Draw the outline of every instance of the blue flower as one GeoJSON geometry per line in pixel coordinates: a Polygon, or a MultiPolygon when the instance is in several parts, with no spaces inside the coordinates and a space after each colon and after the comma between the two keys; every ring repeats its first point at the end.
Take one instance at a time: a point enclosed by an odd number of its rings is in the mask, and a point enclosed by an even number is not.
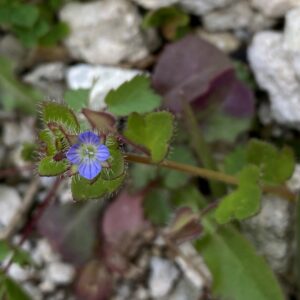
{"type": "Polygon", "coordinates": [[[71,146],[66,155],[68,160],[73,164],[78,165],[78,171],[81,176],[85,178],[90,180],[96,177],[101,171],[102,167],[101,163],[107,160],[110,156],[109,149],[104,145],[100,143],[100,139],[97,135],[89,131],[80,134],[78,139],[78,143],[71,146]]]}

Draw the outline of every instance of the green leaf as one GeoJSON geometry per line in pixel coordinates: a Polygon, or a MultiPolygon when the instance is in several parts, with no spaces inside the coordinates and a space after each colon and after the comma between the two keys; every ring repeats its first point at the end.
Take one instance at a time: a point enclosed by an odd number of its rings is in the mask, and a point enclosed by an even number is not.
{"type": "Polygon", "coordinates": [[[152,162],[158,162],[162,161],[168,152],[169,144],[171,138],[173,133],[173,115],[167,112],[153,112],[143,116],[136,113],[133,113],[129,116],[126,128],[124,134],[128,139],[137,144],[145,147],[150,151],[152,162]]]}
{"type": "Polygon", "coordinates": [[[155,11],[151,11],[147,13],[143,21],[142,26],[145,28],[149,28],[153,27],[156,28],[161,27],[164,34],[168,39],[173,40],[183,36],[183,33],[187,32],[189,28],[188,27],[190,20],[189,15],[182,10],[176,7],[164,7],[155,11]]]}
{"type": "Polygon", "coordinates": [[[77,89],[75,90],[69,90],[65,92],[64,97],[65,102],[67,103],[69,107],[78,112],[83,108],[87,106],[89,95],[90,90],[88,89],[77,89]]]}
{"type": "Polygon", "coordinates": [[[243,147],[237,147],[234,151],[228,154],[225,158],[224,163],[224,167],[225,173],[229,174],[234,175],[240,172],[247,163],[246,154],[246,149],[243,147]]]}
{"type": "Polygon", "coordinates": [[[213,222],[207,217],[202,222],[205,229],[205,236],[196,243],[196,247],[203,257],[211,272],[213,277],[213,292],[215,296],[223,299],[246,300],[284,300],[285,298],[277,280],[269,267],[266,263],[264,259],[256,254],[254,249],[250,243],[239,233],[231,226],[228,225],[220,227],[215,226],[213,222]]]}
{"type": "Polygon", "coordinates": [[[63,22],[59,22],[55,24],[48,30],[48,32],[39,39],[39,44],[45,46],[52,46],[56,44],[60,41],[67,37],[70,32],[70,30],[67,23],[63,22]]]}
{"type": "Polygon", "coordinates": [[[110,153],[110,157],[107,161],[107,162],[110,166],[107,168],[103,168],[101,172],[101,178],[105,180],[111,180],[116,178],[122,175],[125,171],[125,164],[124,160],[123,155],[119,149],[115,149],[107,145],[109,149],[110,153]]]}
{"type": "Polygon", "coordinates": [[[8,277],[7,276],[4,280],[4,283],[6,292],[7,300],[30,300],[30,298],[29,296],[19,284],[12,279],[8,277]]]}
{"type": "Polygon", "coordinates": [[[168,222],[171,216],[172,210],[171,212],[171,207],[169,201],[169,194],[167,190],[163,189],[152,189],[147,195],[145,198],[144,203],[144,209],[145,215],[153,224],[158,225],[166,225],[168,222]]]}
{"type": "Polygon", "coordinates": [[[251,120],[246,118],[239,118],[231,116],[225,114],[220,112],[215,112],[217,113],[212,114],[205,125],[205,129],[204,131],[205,137],[208,142],[223,141],[229,142],[231,143],[235,141],[239,134],[244,132],[249,129],[251,124],[251,120]]]}
{"type": "Polygon", "coordinates": [[[64,159],[60,161],[56,161],[51,157],[47,156],[40,160],[38,167],[38,172],[40,176],[56,176],[62,174],[68,170],[69,166],[68,160],[64,159]]]}
{"type": "MultiPolygon", "coordinates": [[[[163,169],[159,172],[163,177],[163,183],[167,188],[172,189],[178,188],[184,186],[188,181],[190,177],[189,175],[179,171],[163,169]]],[[[191,151],[188,147],[182,146],[176,146],[172,149],[172,153],[167,158],[178,162],[192,165],[196,165],[197,163],[191,151]]]]}
{"type": "Polygon", "coordinates": [[[263,181],[267,183],[274,184],[279,184],[283,183],[291,177],[293,173],[295,165],[295,159],[294,154],[291,148],[287,147],[282,148],[279,152],[273,145],[256,139],[254,139],[249,142],[247,146],[246,153],[248,163],[254,164],[260,168],[263,181]]]}
{"type": "Polygon", "coordinates": [[[120,186],[123,182],[125,178],[125,174],[122,175],[112,180],[103,180],[100,175],[95,181],[90,181],[80,176],[73,176],[72,178],[71,189],[74,200],[80,201],[84,200],[101,198],[110,194],[116,191],[120,186]]]}
{"type": "Polygon", "coordinates": [[[49,129],[44,129],[39,132],[39,139],[44,143],[45,147],[46,147],[45,152],[48,156],[54,156],[56,152],[55,139],[55,138],[51,132],[50,133],[49,129]]]}
{"type": "Polygon", "coordinates": [[[150,81],[149,77],[142,75],[138,75],[131,80],[124,83],[119,87],[115,90],[109,92],[105,99],[109,111],[113,114],[119,116],[126,116],[134,112],[141,113],[145,113],[150,112],[159,107],[161,103],[161,97],[154,92],[150,87],[150,81]]]}
{"type": "Polygon", "coordinates": [[[12,24],[24,27],[29,28],[33,27],[39,16],[39,11],[37,7],[33,5],[29,4],[18,4],[13,8],[13,12],[11,16],[11,22],[12,24]]]}
{"type": "Polygon", "coordinates": [[[15,25],[27,28],[31,28],[37,20],[39,16],[39,11],[36,6],[30,4],[12,3],[7,3],[0,5],[0,23],[2,23],[8,25],[15,25]]]}
{"type": "Polygon", "coordinates": [[[54,124],[62,126],[64,130],[65,130],[69,133],[73,133],[74,134],[79,132],[80,128],[78,121],[73,111],[64,105],[53,102],[44,102],[42,106],[42,118],[44,122],[48,125],[49,124],[54,124]]]}
{"type": "Polygon", "coordinates": [[[22,145],[21,156],[24,161],[33,162],[37,157],[37,153],[38,147],[37,149],[37,144],[29,143],[27,142],[22,145]]]}
{"type": "Polygon", "coordinates": [[[195,213],[199,212],[199,209],[203,209],[207,204],[207,201],[203,195],[195,185],[190,184],[188,185],[172,191],[171,199],[171,203],[176,206],[179,207],[185,206],[186,207],[190,207],[195,213]]]}
{"type": "Polygon", "coordinates": [[[0,73],[0,91],[1,103],[4,109],[9,111],[15,109],[19,109],[26,113],[34,114],[36,110],[36,102],[42,99],[42,95],[31,87],[21,83],[15,76],[13,69],[13,65],[11,61],[3,57],[0,57],[0,66],[1,64],[0,73]]]}
{"type": "Polygon", "coordinates": [[[131,176],[130,177],[132,180],[132,184],[135,189],[139,190],[146,187],[147,185],[157,177],[158,170],[157,166],[153,166],[140,164],[132,164],[130,171],[131,176]]]}
{"type": "Polygon", "coordinates": [[[0,261],[3,261],[11,251],[11,247],[8,245],[6,241],[0,241],[0,261]]]}
{"type": "Polygon", "coordinates": [[[233,192],[223,198],[217,208],[215,212],[215,216],[218,223],[223,224],[228,222],[233,219],[242,220],[253,215],[259,211],[260,207],[261,191],[257,183],[259,178],[259,169],[254,166],[248,166],[243,169],[239,175],[239,185],[236,191],[233,192]]]}

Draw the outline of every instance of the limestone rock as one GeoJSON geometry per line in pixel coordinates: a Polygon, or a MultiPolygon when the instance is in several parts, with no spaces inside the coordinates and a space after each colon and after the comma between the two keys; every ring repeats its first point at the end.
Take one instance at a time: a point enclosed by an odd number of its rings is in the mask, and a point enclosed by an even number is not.
{"type": "Polygon", "coordinates": [[[234,3],[222,9],[210,12],[203,17],[203,21],[205,29],[209,31],[219,31],[230,30],[245,29],[250,32],[254,32],[270,26],[273,24],[273,21],[266,17],[258,13],[253,11],[248,1],[243,0],[234,3]]]}
{"type": "Polygon", "coordinates": [[[158,9],[162,7],[165,7],[170,6],[178,2],[180,0],[131,0],[133,1],[139,5],[147,9],[158,9]]]}
{"type": "Polygon", "coordinates": [[[240,45],[240,41],[239,40],[234,34],[227,32],[218,32],[212,33],[214,32],[208,32],[201,29],[197,31],[197,34],[202,38],[214,45],[221,50],[226,53],[230,53],[238,49],[240,45]]]}
{"type": "Polygon", "coordinates": [[[260,87],[269,93],[271,104],[271,112],[272,116],[278,123],[295,128],[300,129],[300,82],[294,69],[291,54],[284,49],[283,42],[283,36],[281,33],[269,31],[256,33],[248,51],[248,58],[252,69],[255,75],[256,80],[260,87]]]}
{"type": "Polygon", "coordinates": [[[284,38],[283,40],[285,49],[294,53],[300,53],[300,8],[299,8],[291,10],[287,14],[285,20],[284,38]]]}
{"type": "Polygon", "coordinates": [[[22,204],[21,198],[17,191],[15,189],[5,185],[0,185],[0,212],[1,210],[0,219],[0,230],[1,232],[1,227],[5,227],[9,224],[16,213],[20,208],[22,204]]]}
{"type": "Polygon", "coordinates": [[[274,17],[281,17],[285,15],[289,10],[295,7],[300,6],[300,0],[269,0],[265,1],[259,0],[251,0],[251,4],[257,9],[267,16],[274,17]]]}
{"type": "Polygon", "coordinates": [[[44,94],[45,100],[54,99],[58,100],[62,100],[64,91],[64,86],[63,81],[65,73],[65,65],[60,62],[54,62],[52,63],[48,63],[42,64],[38,66],[29,73],[24,76],[24,81],[40,89],[44,94]]]}
{"type": "Polygon", "coordinates": [[[225,7],[235,2],[237,0],[179,0],[180,4],[184,9],[190,13],[201,16],[215,9],[217,9],[225,7]]]}
{"type": "Polygon", "coordinates": [[[92,64],[117,64],[121,62],[135,62],[147,57],[150,51],[146,44],[157,46],[157,40],[153,31],[149,32],[142,32],[140,27],[141,19],[135,6],[128,1],[118,0],[105,0],[100,1],[81,3],[72,2],[65,5],[60,12],[60,19],[68,23],[71,29],[71,33],[65,42],[68,49],[72,56],[77,59],[81,59],[92,64]]]}
{"type": "Polygon", "coordinates": [[[292,239],[291,235],[293,226],[291,209],[293,208],[294,204],[276,196],[270,195],[264,197],[262,203],[262,208],[259,214],[243,222],[243,230],[248,238],[253,242],[257,249],[259,254],[264,255],[275,272],[284,273],[288,271],[292,252],[291,247],[292,239]]]}
{"type": "Polygon", "coordinates": [[[167,295],[171,289],[173,285],[175,280],[179,276],[179,272],[176,267],[171,261],[164,259],[160,257],[152,257],[150,261],[150,269],[151,271],[148,284],[149,286],[151,296],[154,298],[162,297],[167,295]]]}

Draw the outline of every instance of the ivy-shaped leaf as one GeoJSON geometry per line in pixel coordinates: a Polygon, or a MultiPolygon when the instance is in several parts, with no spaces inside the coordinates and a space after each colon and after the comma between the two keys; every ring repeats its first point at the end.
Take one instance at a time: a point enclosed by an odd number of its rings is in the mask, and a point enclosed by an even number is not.
{"type": "Polygon", "coordinates": [[[44,123],[51,127],[52,123],[53,124],[60,126],[68,133],[78,133],[80,129],[80,126],[76,117],[73,111],[66,106],[64,105],[53,102],[46,102],[42,104],[42,114],[41,112],[42,119],[44,123]]]}
{"type": "Polygon", "coordinates": [[[162,161],[165,157],[168,151],[169,147],[169,143],[173,133],[173,115],[168,112],[163,111],[161,112],[155,112],[144,115],[133,113],[129,116],[124,134],[126,137],[134,143],[145,147],[150,151],[152,162],[158,162],[162,161]]]}
{"type": "Polygon", "coordinates": [[[39,163],[38,168],[38,172],[40,176],[56,176],[62,174],[67,171],[69,167],[69,163],[67,159],[63,159],[59,161],[55,161],[52,157],[46,156],[48,157],[44,157],[39,163]]]}
{"type": "Polygon", "coordinates": [[[112,180],[103,180],[100,175],[95,181],[90,181],[82,177],[77,175],[72,177],[71,189],[72,193],[73,199],[78,201],[83,200],[93,199],[100,198],[112,193],[118,189],[123,182],[126,174],[124,174],[112,180]]]}
{"type": "Polygon", "coordinates": [[[279,151],[272,145],[263,141],[253,139],[248,143],[246,151],[247,162],[255,165],[259,167],[261,171],[262,179],[264,182],[272,184],[279,184],[283,183],[291,177],[293,173],[295,165],[295,159],[294,154],[291,148],[287,147],[283,148],[279,151]]]}
{"type": "Polygon", "coordinates": [[[124,83],[119,87],[115,90],[111,90],[106,97],[105,100],[106,103],[110,112],[117,116],[126,116],[134,112],[141,113],[145,113],[150,112],[159,107],[161,103],[161,97],[154,92],[150,87],[150,80],[147,76],[143,75],[138,75],[131,80],[124,83]]]}
{"type": "Polygon", "coordinates": [[[87,106],[89,95],[90,90],[88,89],[78,89],[74,90],[70,90],[66,91],[64,95],[64,99],[69,106],[71,108],[75,111],[79,112],[81,109],[87,106]]]}
{"type": "Polygon", "coordinates": [[[258,185],[259,175],[259,169],[254,166],[246,166],[241,172],[239,176],[239,185],[237,189],[222,199],[215,212],[215,217],[218,223],[223,224],[228,222],[233,219],[242,220],[251,216],[258,212],[260,207],[261,191],[258,185]]]}

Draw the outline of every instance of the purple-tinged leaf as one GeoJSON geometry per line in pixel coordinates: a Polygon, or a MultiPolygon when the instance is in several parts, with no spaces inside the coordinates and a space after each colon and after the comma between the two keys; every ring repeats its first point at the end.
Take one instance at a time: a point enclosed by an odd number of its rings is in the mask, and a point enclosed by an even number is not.
{"type": "Polygon", "coordinates": [[[82,112],[85,116],[93,128],[97,130],[101,133],[105,133],[114,132],[115,130],[116,119],[110,114],[105,112],[91,110],[89,109],[82,109],[82,112]]]}
{"type": "Polygon", "coordinates": [[[144,194],[140,193],[132,195],[128,194],[128,191],[123,191],[109,206],[106,210],[101,224],[104,237],[106,242],[113,244],[118,244],[129,235],[130,236],[135,234],[140,231],[144,229],[148,224],[144,217],[142,204],[144,196],[144,194]]]}
{"type": "Polygon", "coordinates": [[[210,91],[212,87],[213,82],[228,71],[233,70],[233,65],[227,56],[214,46],[206,41],[196,36],[190,35],[177,42],[171,44],[166,47],[161,55],[155,68],[152,80],[153,87],[164,97],[166,106],[175,111],[181,110],[181,103],[183,99],[189,102],[193,102],[210,91]]]}
{"type": "Polygon", "coordinates": [[[81,272],[78,280],[76,284],[76,293],[79,300],[109,300],[113,289],[113,279],[111,275],[105,266],[101,262],[97,260],[93,260],[88,263],[84,267],[81,272]]]}
{"type": "Polygon", "coordinates": [[[236,78],[232,83],[230,88],[226,96],[222,105],[223,111],[233,116],[241,118],[247,117],[251,117],[254,113],[255,105],[255,100],[253,91],[244,83],[236,78]]]}
{"type": "Polygon", "coordinates": [[[82,264],[92,257],[94,247],[96,240],[97,221],[99,213],[101,207],[101,203],[92,201],[82,204],[77,204],[53,205],[48,208],[38,223],[38,231],[47,238],[54,249],[61,254],[65,261],[78,265],[82,264]]]}
{"type": "Polygon", "coordinates": [[[152,86],[164,97],[164,105],[175,112],[180,112],[182,106],[182,102],[186,101],[192,104],[194,108],[200,110],[212,105],[221,105],[226,113],[238,117],[247,117],[252,116],[254,109],[254,96],[251,90],[241,81],[236,77],[233,64],[227,56],[213,45],[197,36],[189,35],[183,39],[167,46],[162,53],[155,68],[152,80],[152,86]]]}
{"type": "Polygon", "coordinates": [[[179,244],[183,242],[192,240],[196,238],[200,235],[202,231],[202,227],[200,223],[199,216],[189,207],[180,207],[177,211],[174,218],[169,226],[167,233],[170,239],[179,244]]]}

